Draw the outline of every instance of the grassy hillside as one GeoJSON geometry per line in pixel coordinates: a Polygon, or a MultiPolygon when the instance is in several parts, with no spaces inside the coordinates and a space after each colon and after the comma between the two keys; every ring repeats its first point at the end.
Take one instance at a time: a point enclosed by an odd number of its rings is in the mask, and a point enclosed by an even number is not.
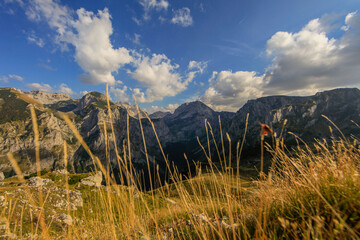
{"type": "Polygon", "coordinates": [[[27,107],[29,103],[35,104],[39,104],[40,106],[40,103],[33,99],[23,94],[22,94],[15,90],[9,89],[0,89],[0,124],[13,121],[24,120],[29,117],[29,110],[27,107]]]}

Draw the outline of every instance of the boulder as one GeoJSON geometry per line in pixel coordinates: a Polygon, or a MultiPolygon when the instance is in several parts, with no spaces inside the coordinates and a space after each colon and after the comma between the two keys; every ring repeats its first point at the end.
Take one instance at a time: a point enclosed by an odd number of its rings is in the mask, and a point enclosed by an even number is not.
{"type": "Polygon", "coordinates": [[[90,186],[100,187],[102,182],[102,178],[103,178],[102,172],[98,171],[95,175],[91,176],[88,177],[81,180],[81,182],[83,185],[90,186]]]}

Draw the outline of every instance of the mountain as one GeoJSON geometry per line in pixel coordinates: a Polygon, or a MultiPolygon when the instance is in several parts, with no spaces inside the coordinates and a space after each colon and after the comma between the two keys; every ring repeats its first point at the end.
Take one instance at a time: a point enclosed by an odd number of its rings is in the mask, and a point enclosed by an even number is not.
{"type": "MultiPolygon", "coordinates": [[[[127,105],[110,102],[115,136],[113,136],[107,107],[106,96],[97,92],[91,92],[85,95],[80,99],[72,99],[60,94],[50,94],[39,92],[25,92],[11,88],[0,89],[0,165],[0,171],[8,175],[13,174],[6,156],[6,152],[13,152],[24,172],[30,173],[35,171],[35,150],[29,106],[30,103],[35,107],[39,125],[41,148],[41,167],[51,170],[61,169],[63,165],[63,142],[67,142],[69,148],[68,155],[72,171],[79,172],[86,172],[95,168],[90,157],[79,143],[60,115],[65,113],[69,116],[92,151],[101,160],[103,164],[112,168],[114,173],[119,172],[118,161],[114,151],[114,137],[118,148],[119,156],[128,158],[128,151],[129,145],[131,150],[131,162],[136,169],[147,171],[147,158],[152,169],[158,168],[161,176],[166,176],[166,166],[152,125],[142,112],[139,121],[136,107],[127,105]],[[146,144],[146,153],[144,146],[140,123],[144,133],[146,144]],[[128,129],[129,129],[130,144],[128,140],[128,129]],[[105,131],[108,138],[105,142],[105,131]],[[106,151],[107,145],[111,151],[106,151]]],[[[243,138],[247,114],[249,113],[248,126],[243,154],[243,164],[252,164],[253,159],[259,156],[260,136],[259,122],[267,123],[279,137],[286,119],[287,123],[282,134],[286,143],[290,146],[296,143],[294,136],[288,133],[292,132],[307,141],[312,141],[316,138],[330,139],[331,135],[329,128],[330,122],[321,115],[329,117],[343,132],[347,136],[359,134],[360,130],[351,120],[360,123],[360,89],[337,89],[319,93],[313,96],[302,97],[276,96],[265,97],[249,101],[235,113],[225,112],[216,112],[202,102],[198,101],[183,104],[172,113],[159,112],[150,115],[160,142],[164,150],[166,157],[182,171],[186,172],[187,164],[184,156],[185,152],[189,161],[204,161],[205,157],[203,151],[199,145],[197,139],[207,148],[207,137],[205,125],[205,119],[211,124],[216,143],[220,144],[219,117],[221,121],[225,144],[228,150],[228,143],[224,133],[229,133],[234,150],[238,141],[243,138]]],[[[334,137],[342,136],[332,125],[334,137]]],[[[211,134],[209,142],[213,143],[211,134]]],[[[213,151],[213,157],[218,155],[213,151]]],[[[266,138],[269,143],[271,138],[266,138]]]]}
{"type": "Polygon", "coordinates": [[[246,142],[244,152],[245,155],[258,155],[260,143],[260,127],[259,122],[268,124],[277,133],[277,137],[282,132],[286,143],[291,146],[296,143],[295,138],[290,132],[291,132],[305,141],[311,143],[315,138],[320,139],[331,139],[331,133],[335,137],[340,137],[341,133],[336,130],[334,126],[326,119],[322,115],[328,117],[342,132],[347,137],[360,134],[360,129],[352,121],[360,123],[360,90],[355,88],[348,88],[346,89],[337,89],[328,91],[320,92],[313,96],[303,97],[273,96],[260,98],[255,100],[250,100],[240,109],[239,109],[226,127],[226,130],[234,141],[238,141],[243,138],[247,112],[249,113],[248,128],[246,135],[246,142]],[[333,130],[333,134],[330,131],[329,125],[333,130]],[[282,130],[286,118],[286,125],[282,130]]]}
{"type": "Polygon", "coordinates": [[[156,112],[155,112],[149,115],[150,118],[153,119],[157,119],[162,118],[172,113],[168,112],[158,111],[156,112]]]}
{"type": "Polygon", "coordinates": [[[71,155],[78,146],[71,131],[63,120],[59,117],[59,113],[46,107],[40,102],[32,98],[28,95],[16,89],[10,88],[0,89],[0,120],[0,171],[11,172],[12,169],[6,156],[6,153],[11,152],[15,155],[21,168],[26,172],[31,172],[35,171],[35,156],[34,135],[32,129],[32,124],[30,115],[30,111],[28,107],[31,103],[35,107],[39,126],[39,135],[41,146],[40,152],[42,159],[42,167],[48,169],[55,168],[62,160],[64,139],[69,145],[69,154],[71,155]]]}

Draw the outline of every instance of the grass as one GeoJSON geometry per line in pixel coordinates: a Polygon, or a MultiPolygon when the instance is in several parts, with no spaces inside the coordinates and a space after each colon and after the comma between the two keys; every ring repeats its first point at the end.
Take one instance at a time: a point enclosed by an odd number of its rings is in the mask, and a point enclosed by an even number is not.
{"type": "MultiPolygon", "coordinates": [[[[116,184],[106,167],[93,154],[69,120],[69,126],[92,159],[96,171],[102,171],[107,184],[99,188],[90,187],[78,184],[86,175],[46,173],[39,172],[42,178],[52,179],[53,183],[42,188],[27,186],[20,177],[6,179],[0,191],[5,198],[0,204],[0,225],[6,226],[0,233],[9,237],[41,239],[194,239],[356,239],[360,237],[360,153],[359,142],[356,138],[348,139],[334,139],[330,142],[318,141],[310,146],[304,144],[293,149],[287,149],[282,139],[273,136],[273,145],[265,144],[265,150],[272,155],[270,168],[262,176],[244,177],[241,170],[241,143],[239,145],[235,159],[225,155],[224,142],[228,137],[224,136],[219,146],[215,145],[216,141],[209,141],[213,137],[210,126],[206,123],[208,134],[208,141],[201,144],[208,163],[205,169],[198,165],[194,174],[188,178],[182,175],[171,167],[164,153],[164,157],[173,183],[163,185],[159,188],[143,191],[137,187],[138,179],[135,171],[131,166],[131,152],[127,152],[124,156],[117,155],[118,164],[124,169],[122,177],[130,186],[116,184]],[[80,192],[83,200],[83,205],[69,210],[70,196],[76,191],[80,192]],[[212,149],[216,150],[221,162],[213,162],[209,153],[212,149]],[[65,207],[58,209],[53,206],[60,200],[65,201],[65,207]],[[71,216],[72,223],[67,225],[63,219],[64,215],[71,216]],[[43,205],[39,198],[42,191],[43,205]],[[40,226],[42,215],[44,225],[40,226]],[[27,188],[31,194],[27,195],[27,188]]],[[[153,185],[160,181],[156,172],[152,177],[153,185]]],[[[109,101],[107,111],[111,114],[109,101]]],[[[107,143],[115,139],[107,139],[107,143]]],[[[162,150],[160,142],[158,147],[162,150]]],[[[122,146],[129,149],[127,145],[122,146]]],[[[16,161],[14,165],[16,171],[16,161]]]]}

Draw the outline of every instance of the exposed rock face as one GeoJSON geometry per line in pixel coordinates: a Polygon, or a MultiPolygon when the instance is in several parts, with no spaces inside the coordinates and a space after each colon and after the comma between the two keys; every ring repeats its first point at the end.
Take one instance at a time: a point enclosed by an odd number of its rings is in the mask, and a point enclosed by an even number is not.
{"type": "MultiPolygon", "coordinates": [[[[134,118],[138,118],[139,116],[139,114],[137,110],[136,106],[123,103],[118,103],[115,105],[117,105],[122,108],[124,108],[128,111],[127,112],[129,115],[130,116],[134,118]]],[[[141,110],[140,113],[140,118],[146,118],[146,116],[141,110]]]]}
{"type": "Polygon", "coordinates": [[[48,184],[53,182],[49,179],[37,177],[33,177],[29,179],[29,181],[28,185],[31,186],[38,187],[47,185],[48,184]]]}
{"type": "Polygon", "coordinates": [[[45,107],[20,91],[12,89],[0,89],[0,95],[4,101],[3,105],[0,104],[0,114],[6,114],[6,117],[1,119],[0,124],[0,171],[8,172],[13,169],[6,156],[7,152],[12,152],[15,156],[22,170],[26,173],[35,172],[35,148],[33,128],[28,105],[33,104],[36,109],[37,121],[39,126],[40,152],[41,167],[47,169],[52,169],[62,165],[63,147],[65,140],[68,144],[68,155],[71,156],[79,145],[75,140],[71,131],[67,125],[60,116],[59,113],[45,107]]]}
{"type": "Polygon", "coordinates": [[[89,186],[100,187],[102,182],[102,178],[103,178],[102,172],[98,171],[95,175],[91,176],[88,177],[81,180],[81,183],[84,185],[89,186]]]}
{"type": "Polygon", "coordinates": [[[23,93],[29,96],[43,104],[53,104],[60,101],[66,101],[71,99],[71,98],[68,94],[60,93],[48,93],[40,91],[24,91],[23,93]]]}
{"type": "Polygon", "coordinates": [[[162,118],[166,116],[172,114],[169,112],[168,112],[159,111],[155,112],[149,115],[150,118],[153,119],[157,119],[162,118]]]}

